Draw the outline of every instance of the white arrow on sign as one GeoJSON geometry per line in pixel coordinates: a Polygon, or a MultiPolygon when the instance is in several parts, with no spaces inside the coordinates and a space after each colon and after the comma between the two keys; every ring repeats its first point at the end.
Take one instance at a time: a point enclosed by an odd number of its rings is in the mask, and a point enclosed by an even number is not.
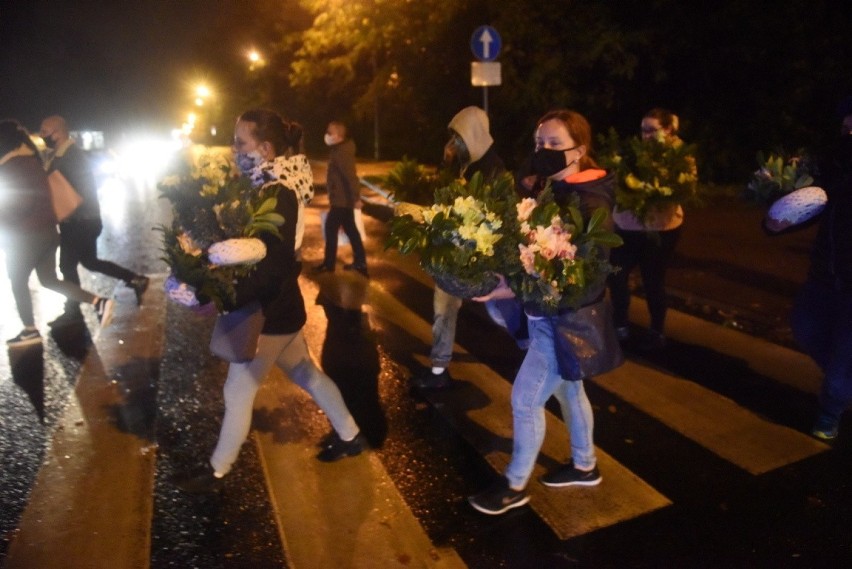
{"type": "Polygon", "coordinates": [[[487,60],[490,59],[490,45],[494,40],[494,39],[487,28],[483,30],[479,40],[483,45],[483,59],[487,60]]]}

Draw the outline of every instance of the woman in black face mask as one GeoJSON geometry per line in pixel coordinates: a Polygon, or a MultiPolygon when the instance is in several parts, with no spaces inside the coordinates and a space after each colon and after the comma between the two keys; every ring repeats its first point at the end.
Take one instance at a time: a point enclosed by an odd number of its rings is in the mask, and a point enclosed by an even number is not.
{"type": "MultiPolygon", "coordinates": [[[[558,362],[568,348],[556,339],[555,324],[562,318],[578,321],[583,329],[601,331],[596,337],[612,337],[611,345],[598,350],[619,350],[605,298],[605,277],[598,282],[590,283],[588,295],[580,305],[591,310],[563,309],[556,315],[549,315],[543,308],[532,303],[525,304],[524,309],[529,319],[530,346],[514,382],[512,391],[513,449],[511,460],[502,478],[490,488],[469,498],[470,505],[483,513],[497,515],[525,504],[530,500],[525,488],[532,474],[545,434],[545,403],[552,395],[558,399],[570,434],[571,459],[542,477],[541,482],[548,487],[595,486],[603,480],[597,467],[593,435],[593,412],[581,379],[574,381],[562,376],[558,362]]],[[[550,181],[556,201],[563,201],[574,195],[579,198],[581,210],[586,221],[599,206],[610,212],[614,203],[614,175],[598,168],[589,155],[592,137],[590,126],[583,116],[568,109],[548,113],[539,120],[535,135],[536,150],[531,161],[534,176],[526,181],[530,192],[535,196],[550,181]]],[[[504,281],[487,296],[474,299],[480,301],[514,297],[513,293],[504,281]]],[[[609,217],[603,224],[608,231],[613,228],[609,217]]],[[[596,357],[588,352],[584,357],[596,357]]]]}
{"type": "Polygon", "coordinates": [[[581,205],[586,215],[598,207],[611,207],[613,200],[614,176],[599,168],[590,155],[592,142],[591,127],[584,117],[578,113],[568,110],[560,110],[547,113],[538,122],[534,137],[535,149],[530,158],[531,175],[521,180],[521,187],[532,197],[537,196],[549,182],[553,188],[557,201],[561,201],[572,193],[577,193],[581,199],[581,205]]]}

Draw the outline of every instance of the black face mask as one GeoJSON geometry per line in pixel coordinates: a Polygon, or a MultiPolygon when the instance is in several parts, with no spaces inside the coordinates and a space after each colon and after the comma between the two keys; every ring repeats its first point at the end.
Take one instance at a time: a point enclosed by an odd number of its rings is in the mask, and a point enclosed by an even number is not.
{"type": "Polygon", "coordinates": [[[574,160],[569,164],[566,159],[565,151],[574,149],[557,150],[553,149],[541,148],[533,153],[531,162],[531,166],[534,173],[543,177],[549,177],[556,174],[575,162],[574,160]]]}
{"type": "Polygon", "coordinates": [[[50,136],[46,136],[48,137],[42,137],[43,140],[46,147],[50,149],[55,149],[57,145],[57,142],[50,136]]]}

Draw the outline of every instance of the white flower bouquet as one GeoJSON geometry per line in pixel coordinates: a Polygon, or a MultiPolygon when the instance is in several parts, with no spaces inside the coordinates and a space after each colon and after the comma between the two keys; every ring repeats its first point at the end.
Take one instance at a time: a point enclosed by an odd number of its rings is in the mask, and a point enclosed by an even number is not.
{"type": "Polygon", "coordinates": [[[505,272],[517,259],[515,242],[506,236],[514,236],[516,225],[515,206],[517,199],[511,174],[506,174],[489,183],[485,182],[481,174],[477,172],[469,182],[457,180],[435,191],[435,202],[431,207],[423,208],[416,217],[409,213],[395,216],[391,221],[387,247],[397,247],[403,254],[420,253],[421,265],[435,280],[437,285],[450,294],[463,298],[470,298],[487,294],[499,283],[498,273],[505,272]]]}
{"type": "Polygon", "coordinates": [[[178,168],[177,172],[165,177],[158,185],[161,195],[172,203],[173,221],[171,226],[162,226],[164,259],[171,269],[173,280],[169,297],[186,305],[187,291],[193,292],[191,305],[212,300],[220,311],[235,298],[234,280],[245,275],[266,255],[265,245],[257,237],[263,233],[279,236],[278,227],[285,221],[276,211],[277,195],[274,188],[254,187],[252,181],[240,175],[228,155],[204,149],[187,158],[178,168]]]}

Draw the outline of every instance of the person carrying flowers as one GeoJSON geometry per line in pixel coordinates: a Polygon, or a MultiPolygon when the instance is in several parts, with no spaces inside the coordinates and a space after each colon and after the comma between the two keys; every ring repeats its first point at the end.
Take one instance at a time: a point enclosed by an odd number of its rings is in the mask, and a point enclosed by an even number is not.
{"type": "Polygon", "coordinates": [[[570,434],[571,460],[541,477],[540,482],[549,487],[594,486],[601,482],[593,440],[593,412],[584,388],[583,380],[616,367],[623,360],[605,294],[606,278],[612,267],[608,264],[609,247],[618,244],[609,214],[614,202],[614,175],[599,168],[591,156],[592,130],[585,117],[569,109],[549,112],[538,121],[535,133],[535,150],[530,162],[534,175],[520,183],[530,195],[517,205],[520,238],[517,245],[521,270],[511,266],[493,291],[474,300],[483,301],[516,297],[522,301],[529,321],[530,346],[512,386],[513,454],[503,476],[493,486],[467,499],[477,511],[496,516],[530,501],[525,489],[532,474],[545,434],[545,403],[553,394],[558,400],[570,434]]]}
{"type": "MultiPolygon", "coordinates": [[[[490,182],[505,171],[504,163],[496,152],[493,139],[489,130],[489,119],[485,111],[475,106],[469,106],[461,110],[453,117],[448,126],[450,137],[444,148],[444,163],[450,167],[454,173],[468,181],[477,173],[481,173],[485,182],[490,182]]],[[[452,357],[458,315],[462,305],[462,298],[453,295],[436,285],[434,290],[433,307],[434,311],[432,329],[433,341],[430,353],[431,368],[425,368],[412,376],[411,381],[414,386],[421,389],[433,389],[446,387],[452,380],[448,370],[452,357]]]]}
{"type": "Polygon", "coordinates": [[[617,202],[613,215],[618,234],[623,239],[624,245],[613,251],[611,262],[621,269],[610,276],[609,283],[617,332],[621,341],[629,338],[628,313],[630,301],[629,278],[633,269],[638,265],[650,315],[650,327],[647,338],[641,343],[641,349],[659,349],[666,345],[664,326],[667,307],[665,287],[665,275],[681,233],[684,213],[680,200],[694,194],[697,181],[695,162],[690,150],[677,135],[679,123],[678,116],[663,108],[654,108],[647,112],[641,123],[641,141],[634,139],[625,145],[615,167],[619,172],[619,187],[617,193],[617,202]]]}
{"type": "Polygon", "coordinates": [[[252,180],[254,191],[277,195],[276,211],[285,219],[278,236],[266,231],[260,236],[266,247],[266,255],[257,262],[252,270],[237,279],[234,300],[221,299],[226,310],[242,307],[254,301],[259,301],[265,318],[254,358],[247,362],[230,364],[224,388],[225,412],[217,445],[208,463],[198,472],[182,477],[177,485],[185,491],[197,493],[215,491],[221,486],[223,477],[229,472],[250,430],[254,398],[261,383],[275,364],[282,369],[287,376],[310,394],[329,419],[333,429],[316,458],[328,462],[359,454],[366,449],[367,444],[334,382],[317,367],[309,352],[302,330],[306,320],[305,306],[298,282],[301,265],[299,254],[304,227],[303,213],[305,205],[313,196],[313,176],[307,159],[301,151],[302,131],[298,124],[286,121],[271,110],[251,110],[242,114],[236,123],[233,149],[239,169],[252,180]]]}

